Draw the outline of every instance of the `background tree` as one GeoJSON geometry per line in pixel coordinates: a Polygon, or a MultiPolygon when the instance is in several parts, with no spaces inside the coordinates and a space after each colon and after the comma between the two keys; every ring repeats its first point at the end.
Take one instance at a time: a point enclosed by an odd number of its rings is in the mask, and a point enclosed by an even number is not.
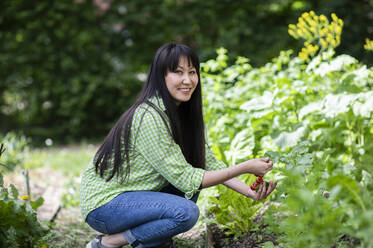
{"type": "Polygon", "coordinates": [[[32,2],[24,0],[5,0],[0,2],[0,132],[5,132],[11,129],[21,129],[36,142],[41,141],[48,137],[61,142],[75,141],[84,138],[101,140],[119,116],[133,101],[139,91],[155,50],[165,42],[174,41],[187,43],[199,53],[202,61],[215,57],[215,49],[222,46],[229,50],[232,59],[238,55],[248,57],[253,65],[262,65],[285,49],[298,49],[303,45],[287,35],[288,23],[294,23],[301,13],[312,9],[318,14],[329,15],[332,11],[345,21],[341,42],[337,52],[349,54],[368,64],[368,54],[363,50],[364,38],[372,36],[372,2],[364,0],[350,1],[314,1],[310,0],[266,1],[243,0],[235,1],[223,0],[219,1],[175,0],[114,0],[110,1],[98,0],[42,1],[32,2]]]}

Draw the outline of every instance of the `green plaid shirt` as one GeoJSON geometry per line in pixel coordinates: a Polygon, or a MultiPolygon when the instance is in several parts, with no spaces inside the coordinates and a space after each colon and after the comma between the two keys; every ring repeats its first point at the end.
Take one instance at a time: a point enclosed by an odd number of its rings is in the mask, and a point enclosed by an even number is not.
{"type": "MultiPolygon", "coordinates": [[[[202,182],[204,170],[199,168],[195,168],[186,161],[179,146],[174,141],[160,115],[153,108],[146,104],[142,104],[136,110],[134,114],[131,130],[131,142],[130,146],[134,148],[130,152],[130,173],[128,179],[125,183],[120,183],[121,178],[114,177],[107,183],[105,179],[107,175],[106,173],[103,180],[96,172],[92,161],[82,175],[80,190],[80,206],[84,220],[89,212],[107,203],[121,193],[128,191],[139,191],[143,190],[158,191],[170,183],[183,192],[185,192],[185,197],[189,199],[197,192],[202,182]]],[[[215,170],[227,167],[224,163],[216,159],[214,154],[206,144],[206,170],[215,170]]],[[[148,99],[163,111],[166,111],[163,102],[160,98],[155,97],[148,99]]]]}

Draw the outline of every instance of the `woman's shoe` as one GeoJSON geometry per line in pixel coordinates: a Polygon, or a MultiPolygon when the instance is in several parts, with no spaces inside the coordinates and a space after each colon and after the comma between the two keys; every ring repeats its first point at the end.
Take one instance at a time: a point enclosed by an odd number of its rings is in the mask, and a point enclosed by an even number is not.
{"type": "MultiPolygon", "coordinates": [[[[86,246],[86,248],[105,248],[107,247],[101,244],[101,240],[104,235],[99,235],[97,236],[89,242],[86,246]]],[[[116,248],[122,248],[120,247],[122,246],[118,247],[116,248]]]]}
{"type": "Polygon", "coordinates": [[[86,248],[99,248],[103,247],[101,245],[101,240],[103,235],[98,235],[98,236],[91,240],[86,246],[86,248]]]}

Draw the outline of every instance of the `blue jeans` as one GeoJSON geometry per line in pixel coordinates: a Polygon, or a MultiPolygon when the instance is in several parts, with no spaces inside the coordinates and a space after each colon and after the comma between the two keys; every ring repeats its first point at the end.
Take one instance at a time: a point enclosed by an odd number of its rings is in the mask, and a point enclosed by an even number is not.
{"type": "Polygon", "coordinates": [[[90,212],[87,217],[86,221],[92,228],[101,233],[108,234],[122,233],[124,237],[133,248],[152,247],[158,246],[168,241],[174,236],[180,233],[185,232],[192,228],[198,220],[199,214],[199,210],[195,202],[197,201],[199,193],[196,194],[189,200],[182,196],[185,194],[170,185],[159,192],[147,191],[135,191],[122,193],[106,204],[90,212]]]}

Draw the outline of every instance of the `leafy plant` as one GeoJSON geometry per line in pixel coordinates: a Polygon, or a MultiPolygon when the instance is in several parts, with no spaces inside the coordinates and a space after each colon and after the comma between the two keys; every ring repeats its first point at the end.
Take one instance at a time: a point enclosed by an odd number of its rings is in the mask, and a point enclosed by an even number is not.
{"type": "Polygon", "coordinates": [[[0,167],[0,171],[4,171],[5,168],[9,171],[14,170],[14,168],[18,165],[22,165],[24,162],[26,156],[29,151],[29,147],[28,146],[30,142],[30,140],[24,136],[23,135],[19,135],[13,132],[9,132],[4,136],[2,137],[2,141],[1,141],[4,145],[4,150],[1,157],[1,164],[4,165],[0,167]]]}
{"type": "MultiPolygon", "coordinates": [[[[217,59],[207,61],[202,66],[205,117],[209,140],[217,157],[230,165],[238,163],[245,159],[263,156],[267,152],[278,157],[280,169],[267,175],[265,179],[273,179],[281,182],[273,196],[279,207],[276,217],[280,228],[274,229],[281,237],[284,247],[299,247],[303,246],[322,247],[341,242],[346,235],[359,241],[362,247],[371,247],[373,242],[368,233],[372,231],[373,225],[366,220],[372,215],[372,180],[373,170],[371,165],[373,160],[373,101],[373,69],[361,64],[354,58],[348,55],[333,57],[332,44],[327,49],[316,54],[309,54],[309,63],[293,54],[293,51],[285,51],[264,66],[257,68],[251,66],[248,59],[239,57],[233,65],[228,64],[229,58],[225,49],[218,49],[217,59]],[[300,143],[307,139],[309,143],[300,143]]],[[[226,199],[219,194],[216,201],[222,206],[227,206],[226,199]]],[[[221,219],[223,226],[233,219],[221,219]]],[[[253,179],[243,178],[248,183],[252,183],[253,179]]],[[[249,231],[242,229],[238,233],[249,231]]],[[[237,201],[232,197],[229,201],[237,201]]],[[[240,211],[230,209],[235,213],[240,211]]]]}
{"type": "Polygon", "coordinates": [[[19,193],[15,186],[12,183],[9,188],[5,188],[2,174],[0,172],[0,238],[1,242],[0,247],[29,248],[38,248],[43,246],[51,237],[50,231],[48,227],[40,223],[37,218],[36,211],[43,203],[43,199],[40,197],[34,201],[30,201],[28,196],[23,196],[19,197],[19,193]]]}
{"type": "Polygon", "coordinates": [[[209,209],[208,208],[209,213],[213,214],[214,218],[209,221],[219,224],[225,231],[227,235],[232,235],[239,236],[245,233],[255,225],[253,221],[254,217],[256,217],[257,213],[263,206],[263,201],[253,201],[252,199],[246,198],[230,189],[219,185],[217,188],[218,196],[210,196],[208,200],[211,205],[209,209]]]}
{"type": "MultiPolygon", "coordinates": [[[[309,143],[304,142],[294,147],[286,156],[282,156],[278,153],[270,153],[272,158],[276,163],[276,172],[282,175],[282,179],[278,187],[275,201],[280,203],[277,205],[273,205],[265,216],[266,223],[270,225],[270,230],[278,234],[278,241],[285,247],[329,247],[337,242],[339,238],[347,231],[343,223],[344,216],[343,212],[343,208],[339,207],[332,201],[326,197],[325,191],[320,189],[321,181],[319,177],[323,170],[322,163],[316,164],[314,158],[314,154],[309,153],[309,143]]],[[[333,197],[328,195],[329,198],[333,197]]]]}

